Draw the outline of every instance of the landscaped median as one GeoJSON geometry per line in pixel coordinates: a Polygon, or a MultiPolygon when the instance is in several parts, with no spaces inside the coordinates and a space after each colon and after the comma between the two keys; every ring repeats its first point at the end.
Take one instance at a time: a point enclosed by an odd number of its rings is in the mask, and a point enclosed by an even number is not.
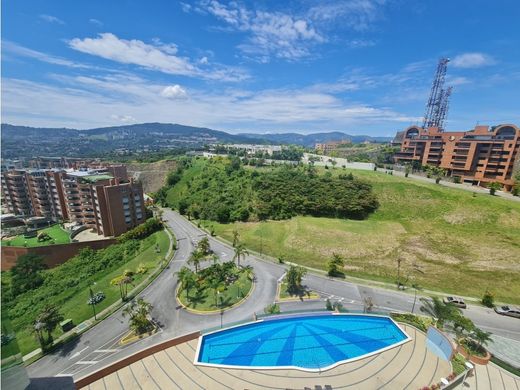
{"type": "Polygon", "coordinates": [[[129,239],[99,251],[85,250],[65,264],[49,270],[39,271],[44,281],[37,287],[12,296],[12,281],[8,272],[2,276],[2,288],[3,304],[7,305],[7,314],[11,318],[21,352],[26,354],[38,348],[38,343],[33,331],[34,321],[42,316],[42,310],[50,305],[57,307],[59,312],[58,318],[71,319],[76,328],[66,334],[58,327],[51,333],[56,342],[62,341],[63,337],[74,337],[76,332],[80,333],[96,322],[93,317],[95,309],[97,320],[103,319],[121,306],[122,290],[120,283],[115,283],[121,275],[127,275],[125,279],[126,299],[130,299],[150,283],[162,270],[171,258],[174,245],[174,237],[164,229],[153,233],[147,237],[139,239],[129,239]]]}
{"type": "Polygon", "coordinates": [[[181,306],[188,311],[197,314],[215,314],[235,307],[243,303],[251,294],[254,288],[254,277],[250,268],[241,268],[228,266],[229,269],[227,277],[223,277],[223,282],[219,283],[212,280],[212,271],[211,267],[201,270],[196,280],[187,288],[183,288],[183,283],[181,282],[177,290],[177,299],[181,306]]]}

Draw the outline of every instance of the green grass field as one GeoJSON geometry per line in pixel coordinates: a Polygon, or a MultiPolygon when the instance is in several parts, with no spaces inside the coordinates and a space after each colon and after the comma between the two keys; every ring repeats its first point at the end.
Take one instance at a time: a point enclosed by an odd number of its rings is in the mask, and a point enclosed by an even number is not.
{"type": "Polygon", "coordinates": [[[24,246],[27,241],[27,247],[32,247],[45,246],[57,244],[61,244],[70,243],[70,234],[59,226],[59,224],[56,224],[50,227],[40,230],[37,232],[46,232],[53,239],[39,242],[37,237],[29,238],[24,238],[23,234],[8,240],[2,240],[1,243],[2,246],[10,245],[11,246],[24,246]]]}
{"type": "Polygon", "coordinates": [[[212,311],[232,306],[243,299],[248,294],[252,287],[252,280],[247,276],[248,272],[241,272],[237,280],[220,293],[220,296],[215,294],[214,290],[208,287],[198,290],[194,287],[189,290],[188,295],[190,299],[188,301],[185,290],[178,297],[183,305],[196,310],[203,311],[212,311]]]}
{"type": "Polygon", "coordinates": [[[198,158],[200,159],[193,159],[192,162],[193,164],[191,168],[184,171],[181,179],[177,185],[168,191],[167,195],[166,200],[169,205],[173,205],[177,206],[177,200],[182,199],[183,193],[190,190],[187,187],[187,183],[195,176],[199,174],[206,163],[206,159],[198,158]]]}
{"type": "MultiPolygon", "coordinates": [[[[417,282],[424,288],[468,296],[481,297],[487,288],[495,294],[497,300],[520,304],[520,203],[484,194],[474,195],[470,192],[371,171],[351,171],[354,175],[371,183],[380,203],[379,209],[366,220],[360,221],[300,216],[290,220],[242,223],[222,225],[212,221],[216,234],[232,241],[232,231],[237,228],[245,244],[252,249],[275,257],[284,256],[286,260],[324,270],[327,262],[334,252],[344,256],[346,262],[345,273],[349,275],[395,283],[397,274],[397,258],[403,259],[401,267],[404,278],[409,278],[408,283],[417,282]]],[[[334,175],[347,172],[340,168],[327,170],[334,175]]]]}
{"type": "MultiPolygon", "coordinates": [[[[146,274],[135,274],[134,279],[133,286],[137,286],[141,282],[160,264],[167,252],[169,247],[169,239],[165,231],[159,231],[143,240],[142,245],[143,250],[135,257],[117,269],[107,274],[100,272],[96,281],[96,285],[92,287],[94,293],[101,291],[106,295],[105,299],[96,305],[96,312],[98,313],[120,299],[119,287],[110,285],[110,281],[121,274],[126,270],[135,271],[141,265],[145,266],[148,270],[146,274]],[[160,253],[155,253],[155,243],[159,244],[160,249],[160,253]]],[[[60,307],[60,311],[66,319],[71,318],[76,326],[77,325],[93,316],[92,306],[86,303],[90,296],[88,287],[72,299],[68,300],[64,305],[60,307]]],[[[39,345],[28,326],[17,330],[17,340],[22,354],[26,354],[39,347],[39,345]]],[[[62,334],[61,329],[57,329],[53,335],[55,339],[62,334]]]]}

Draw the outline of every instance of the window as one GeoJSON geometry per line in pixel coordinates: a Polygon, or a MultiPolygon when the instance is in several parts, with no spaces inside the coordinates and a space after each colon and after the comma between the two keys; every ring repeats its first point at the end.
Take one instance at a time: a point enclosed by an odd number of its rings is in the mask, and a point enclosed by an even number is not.
{"type": "Polygon", "coordinates": [[[129,217],[127,217],[126,216],[125,221],[127,224],[131,222],[131,218],[129,217]]]}

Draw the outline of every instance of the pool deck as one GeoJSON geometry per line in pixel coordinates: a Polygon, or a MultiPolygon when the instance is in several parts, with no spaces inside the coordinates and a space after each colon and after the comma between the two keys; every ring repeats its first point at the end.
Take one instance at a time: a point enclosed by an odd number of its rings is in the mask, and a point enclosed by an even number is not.
{"type": "Polygon", "coordinates": [[[317,388],[330,389],[377,389],[381,388],[392,389],[416,389],[439,382],[441,377],[447,377],[452,371],[450,363],[439,358],[426,348],[426,338],[424,334],[409,326],[400,324],[404,331],[413,339],[409,342],[379,354],[341,365],[321,373],[315,373],[289,369],[267,370],[219,368],[193,365],[198,340],[193,340],[162,350],[135,362],[96,381],[85,387],[92,390],[119,389],[283,389],[313,389],[317,388]]]}

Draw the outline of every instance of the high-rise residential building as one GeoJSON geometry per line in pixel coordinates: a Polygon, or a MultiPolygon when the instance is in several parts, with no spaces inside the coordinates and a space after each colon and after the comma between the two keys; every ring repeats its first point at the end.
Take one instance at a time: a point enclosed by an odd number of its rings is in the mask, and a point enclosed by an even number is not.
{"type": "Polygon", "coordinates": [[[520,128],[511,124],[506,124],[492,127],[484,126],[477,126],[471,131],[445,132],[435,127],[425,129],[417,126],[412,126],[406,129],[402,135],[400,152],[396,153],[394,157],[396,163],[414,163],[424,165],[433,165],[446,169],[448,175],[460,178],[462,182],[478,185],[485,185],[492,182],[498,182],[503,185],[506,190],[510,190],[514,184],[514,171],[520,162],[520,128]]]}
{"type": "Polygon", "coordinates": [[[9,213],[26,217],[42,217],[55,221],[67,221],[96,230],[98,234],[106,236],[117,236],[145,221],[145,211],[142,185],[132,179],[128,180],[125,166],[117,165],[78,170],[70,169],[31,169],[6,171],[2,173],[2,194],[3,204],[9,213]]]}

